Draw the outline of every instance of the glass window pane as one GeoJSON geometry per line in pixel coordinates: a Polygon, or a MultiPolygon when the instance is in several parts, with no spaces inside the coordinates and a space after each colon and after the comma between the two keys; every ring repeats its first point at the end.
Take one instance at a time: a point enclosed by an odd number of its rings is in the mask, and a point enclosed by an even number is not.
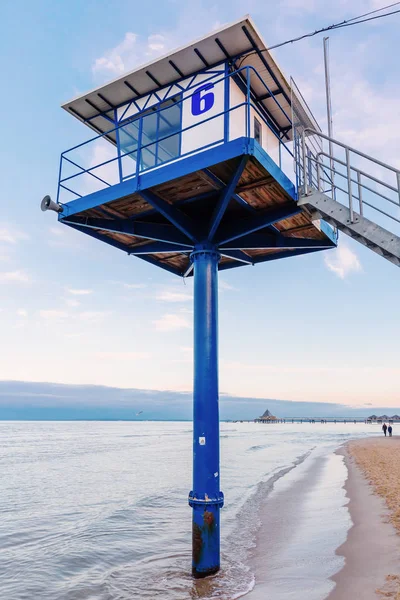
{"type": "Polygon", "coordinates": [[[138,144],[139,124],[139,120],[129,123],[120,129],[119,134],[120,142],[121,154],[126,154],[131,152],[137,149],[138,144]]]}
{"type": "Polygon", "coordinates": [[[156,163],[156,144],[153,144],[141,150],[141,164],[140,169],[145,170],[154,167],[156,163]]]}
{"type": "Polygon", "coordinates": [[[122,175],[124,179],[136,175],[137,159],[137,152],[133,152],[132,154],[126,155],[122,155],[121,158],[122,175]]]}
{"type": "Polygon", "coordinates": [[[158,143],[158,157],[157,164],[161,164],[164,162],[177,158],[179,155],[180,138],[180,134],[176,134],[158,143]]]}
{"type": "Polygon", "coordinates": [[[262,142],[262,130],[261,125],[257,118],[254,117],[254,138],[261,146],[262,142]]]}
{"type": "Polygon", "coordinates": [[[148,109],[134,120],[120,128],[119,138],[122,169],[124,178],[136,174],[136,161],[139,160],[139,171],[144,171],[179,157],[181,132],[181,115],[182,109],[179,95],[158,105],[156,110],[148,109]],[[131,159],[132,165],[128,165],[131,159]]]}
{"type": "Polygon", "coordinates": [[[156,112],[144,117],[142,120],[142,146],[150,143],[156,140],[157,130],[157,118],[158,116],[156,112]]]}
{"type": "Polygon", "coordinates": [[[136,173],[137,150],[139,141],[139,120],[135,120],[120,128],[119,133],[119,137],[122,173],[123,178],[130,177],[136,173]]]}
{"type": "Polygon", "coordinates": [[[158,144],[158,149],[157,164],[161,164],[166,161],[171,160],[179,156],[181,122],[181,103],[172,104],[169,108],[162,110],[159,114],[159,132],[158,139],[160,140],[158,144]]]}

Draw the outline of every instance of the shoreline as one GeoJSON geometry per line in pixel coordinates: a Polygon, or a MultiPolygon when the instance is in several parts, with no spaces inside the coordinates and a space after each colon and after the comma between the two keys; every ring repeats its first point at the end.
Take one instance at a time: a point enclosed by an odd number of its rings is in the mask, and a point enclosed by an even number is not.
{"type": "Polygon", "coordinates": [[[255,578],[253,590],[244,595],[247,600],[264,600],[268,597],[284,600],[305,596],[309,600],[378,600],[383,598],[400,600],[400,518],[400,438],[379,438],[374,436],[349,441],[325,455],[317,452],[277,483],[271,494],[266,497],[260,515],[261,524],[250,560],[250,566],[255,578]]]}
{"type": "MultiPolygon", "coordinates": [[[[365,600],[374,600],[381,598],[400,599],[400,537],[390,521],[392,515],[383,496],[376,493],[376,482],[371,481],[357,463],[350,449],[357,446],[374,460],[374,451],[383,442],[381,438],[367,438],[356,442],[348,442],[336,451],[336,454],[343,455],[348,474],[344,487],[348,501],[347,506],[353,523],[348,532],[347,539],[336,551],[337,555],[343,557],[345,561],[343,568],[330,578],[336,585],[326,600],[349,600],[349,598],[361,598],[365,600]]],[[[383,463],[379,462],[379,468],[384,469],[383,463]]],[[[393,443],[400,446],[400,439],[393,443]]]]}
{"type": "Polygon", "coordinates": [[[334,586],[331,578],[341,567],[343,560],[334,551],[345,540],[350,523],[347,517],[346,501],[343,486],[347,473],[341,457],[334,455],[334,448],[328,453],[314,452],[285,478],[279,481],[270,495],[265,500],[260,513],[261,528],[258,533],[254,550],[250,559],[250,565],[255,577],[255,585],[252,591],[245,595],[246,600],[264,600],[268,598],[287,600],[298,597],[298,589],[302,590],[303,597],[309,600],[324,600],[334,586]]]}

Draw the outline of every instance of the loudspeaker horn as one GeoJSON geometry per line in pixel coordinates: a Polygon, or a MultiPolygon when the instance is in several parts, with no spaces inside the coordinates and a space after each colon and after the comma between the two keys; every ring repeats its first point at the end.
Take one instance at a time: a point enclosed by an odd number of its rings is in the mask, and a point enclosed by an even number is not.
{"type": "Polygon", "coordinates": [[[61,204],[57,204],[56,202],[52,201],[51,196],[47,195],[42,199],[41,204],[41,210],[44,211],[50,210],[58,213],[62,212],[63,208],[61,204]]]}

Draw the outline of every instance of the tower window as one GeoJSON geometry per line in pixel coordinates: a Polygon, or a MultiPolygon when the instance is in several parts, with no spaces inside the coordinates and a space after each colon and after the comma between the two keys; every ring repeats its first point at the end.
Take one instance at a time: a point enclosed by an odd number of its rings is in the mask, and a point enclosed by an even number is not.
{"type": "Polygon", "coordinates": [[[257,118],[254,117],[254,138],[261,146],[262,144],[262,128],[260,123],[257,118]]]}

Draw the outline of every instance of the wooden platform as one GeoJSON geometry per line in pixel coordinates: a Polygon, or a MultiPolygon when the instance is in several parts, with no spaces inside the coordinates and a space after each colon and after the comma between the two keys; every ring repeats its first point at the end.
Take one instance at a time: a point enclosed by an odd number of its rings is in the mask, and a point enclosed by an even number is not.
{"type": "MultiPolygon", "coordinates": [[[[179,208],[180,212],[200,227],[210,222],[222,190],[228,184],[243,156],[233,158],[193,172],[149,188],[149,191],[169,204],[179,208]]],[[[218,228],[217,235],[225,228],[255,217],[266,215],[278,208],[290,207],[297,208],[294,191],[287,191],[255,156],[251,154],[248,158],[246,165],[218,228]]],[[[111,230],[114,222],[129,220],[133,222],[144,223],[171,224],[154,207],[145,200],[139,191],[76,213],[71,220],[78,226],[94,222],[98,219],[109,220],[111,230]]],[[[322,246],[330,247],[335,245],[332,236],[325,234],[326,230],[311,221],[311,216],[307,209],[302,209],[300,213],[278,221],[260,231],[260,233],[279,234],[289,239],[319,240],[322,246]]],[[[129,234],[109,231],[99,228],[90,230],[100,239],[130,253],[145,252],[154,242],[129,234]]],[[[182,275],[186,272],[190,264],[189,255],[192,249],[188,247],[187,251],[151,253],[151,262],[167,267],[182,275]]],[[[285,245],[284,251],[281,244],[268,243],[270,247],[254,248],[240,247],[249,262],[258,262],[283,253],[286,257],[290,252],[298,253],[298,246],[285,245]]],[[[219,267],[223,269],[244,265],[221,252],[222,256],[219,267]]],[[[167,164],[159,169],[169,169],[167,164]]],[[[188,244],[194,245],[189,239],[188,244]]]]}

